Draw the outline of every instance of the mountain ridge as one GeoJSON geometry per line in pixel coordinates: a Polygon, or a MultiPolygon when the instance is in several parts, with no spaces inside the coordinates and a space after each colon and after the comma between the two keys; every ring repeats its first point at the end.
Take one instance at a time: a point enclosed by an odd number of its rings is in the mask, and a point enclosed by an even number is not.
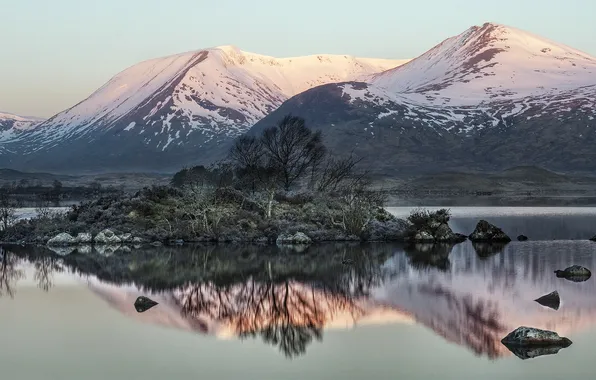
{"type": "Polygon", "coordinates": [[[354,57],[346,55],[317,55],[279,59],[242,51],[232,46],[223,46],[169,56],[141,62],[122,71],[84,100],[45,121],[29,131],[15,131],[3,139],[24,157],[8,156],[0,157],[0,163],[19,169],[54,170],[69,166],[73,169],[108,170],[124,166],[124,170],[144,170],[149,165],[155,169],[173,169],[189,164],[208,161],[223,157],[222,145],[241,134],[291,96],[322,83],[352,80],[401,64],[404,60],[392,60],[354,57]],[[74,163],[70,157],[82,158],[74,163]]]}

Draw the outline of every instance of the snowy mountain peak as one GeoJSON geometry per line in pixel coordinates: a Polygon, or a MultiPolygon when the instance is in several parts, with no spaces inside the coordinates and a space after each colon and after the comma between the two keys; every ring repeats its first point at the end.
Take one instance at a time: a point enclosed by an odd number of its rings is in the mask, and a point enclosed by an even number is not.
{"type": "Polygon", "coordinates": [[[494,23],[486,23],[481,26],[474,26],[459,35],[449,38],[413,60],[399,67],[381,73],[372,77],[372,83],[391,92],[417,94],[441,100],[445,103],[455,103],[471,105],[486,101],[550,94],[557,91],[574,89],[583,86],[596,84],[596,58],[577,50],[522,30],[494,23]]]}

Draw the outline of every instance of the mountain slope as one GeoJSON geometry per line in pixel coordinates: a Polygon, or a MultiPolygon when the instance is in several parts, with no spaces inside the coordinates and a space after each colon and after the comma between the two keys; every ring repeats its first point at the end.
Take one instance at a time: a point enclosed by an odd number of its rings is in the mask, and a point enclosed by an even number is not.
{"type": "Polygon", "coordinates": [[[517,165],[533,165],[561,171],[596,170],[596,154],[591,147],[596,141],[596,58],[524,32],[501,25],[485,24],[448,39],[421,56],[401,66],[373,76],[368,82],[339,83],[320,86],[293,97],[253,127],[249,133],[259,133],[288,113],[305,117],[310,126],[323,131],[327,142],[333,150],[340,152],[354,151],[364,157],[375,174],[382,175],[459,170],[500,170],[517,165]]]}
{"type": "Polygon", "coordinates": [[[175,169],[192,162],[207,162],[222,156],[222,147],[233,138],[239,135],[290,97],[320,84],[353,80],[397,66],[405,61],[355,58],[348,56],[323,55],[281,59],[244,52],[232,46],[223,46],[141,62],[121,72],[82,102],[42,123],[27,133],[15,137],[9,142],[24,158],[12,157],[13,165],[45,170],[84,169],[96,170],[175,169]]]}

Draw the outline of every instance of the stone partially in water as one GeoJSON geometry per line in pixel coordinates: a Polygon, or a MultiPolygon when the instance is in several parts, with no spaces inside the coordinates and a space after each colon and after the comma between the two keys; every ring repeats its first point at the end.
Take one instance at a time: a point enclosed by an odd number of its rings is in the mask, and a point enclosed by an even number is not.
{"type": "Polygon", "coordinates": [[[558,310],[560,306],[560,297],[558,292],[554,291],[535,300],[538,303],[546,307],[553,308],[551,309],[558,310]]]}
{"type": "Polygon", "coordinates": [[[94,239],[95,244],[117,244],[121,243],[121,239],[112,231],[109,229],[105,229],[96,235],[94,239]]]}
{"type": "Polygon", "coordinates": [[[480,220],[477,224],[475,230],[470,234],[469,239],[473,242],[510,242],[512,239],[499,228],[484,220],[480,220]]]}
{"type": "Polygon", "coordinates": [[[587,281],[591,276],[591,272],[586,268],[582,266],[577,265],[573,265],[563,270],[555,270],[554,272],[558,278],[564,278],[571,281],[576,282],[580,282],[587,281]]]}
{"type": "Polygon", "coordinates": [[[63,247],[77,244],[77,242],[75,238],[74,237],[67,233],[61,233],[50,239],[47,243],[48,246],[53,247],[63,247]]]}
{"type": "Polygon", "coordinates": [[[519,235],[517,238],[518,241],[527,241],[528,239],[528,237],[524,235],[519,235]]]}
{"type": "Polygon", "coordinates": [[[540,356],[557,354],[561,349],[567,347],[562,345],[557,345],[537,347],[529,347],[513,346],[508,344],[504,344],[511,352],[519,358],[523,360],[535,358],[540,356]]]}
{"type": "Polygon", "coordinates": [[[158,303],[144,296],[139,296],[136,300],[134,304],[135,308],[138,313],[141,313],[146,311],[157,305],[158,305],[158,303]]]}
{"type": "Polygon", "coordinates": [[[566,347],[572,344],[571,340],[565,337],[560,337],[556,332],[528,327],[522,326],[505,336],[501,341],[505,346],[526,347],[555,346],[566,347]]]}

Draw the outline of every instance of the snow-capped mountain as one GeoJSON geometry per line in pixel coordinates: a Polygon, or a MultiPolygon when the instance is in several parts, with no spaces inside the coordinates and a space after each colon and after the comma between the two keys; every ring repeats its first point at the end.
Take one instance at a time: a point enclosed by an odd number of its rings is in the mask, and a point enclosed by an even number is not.
{"type": "Polygon", "coordinates": [[[394,93],[417,94],[421,97],[432,97],[444,105],[470,105],[475,106],[482,103],[554,94],[590,85],[596,84],[596,58],[571,48],[515,28],[487,23],[480,27],[474,26],[457,36],[448,39],[409,63],[400,67],[388,70],[373,77],[370,83],[394,93]]]}
{"type": "Polygon", "coordinates": [[[281,59],[245,52],[231,46],[221,46],[142,62],[121,72],[87,98],[71,108],[58,114],[24,134],[4,139],[5,143],[14,146],[22,157],[17,159],[21,165],[30,168],[59,169],[176,169],[191,162],[207,162],[223,156],[222,145],[241,134],[289,98],[310,88],[323,84],[356,80],[398,66],[406,61],[396,60],[370,59],[339,55],[320,55],[281,59]]]}
{"type": "Polygon", "coordinates": [[[469,29],[457,36],[448,39],[422,55],[401,66],[372,76],[365,82],[340,83],[321,86],[307,91],[287,101],[277,110],[256,124],[250,133],[257,133],[290,112],[305,117],[311,127],[324,130],[326,140],[335,150],[355,152],[368,157],[373,170],[380,174],[410,171],[415,172],[465,168],[494,170],[515,165],[536,165],[559,170],[594,170],[596,155],[591,147],[596,141],[596,58],[576,50],[520,30],[501,25],[488,23],[469,29]]]}
{"type": "MultiPolygon", "coordinates": [[[[15,138],[22,133],[41,123],[44,119],[33,117],[25,117],[3,112],[0,112],[0,142],[15,138]]],[[[0,154],[7,152],[7,148],[5,144],[0,144],[0,154]]]]}

